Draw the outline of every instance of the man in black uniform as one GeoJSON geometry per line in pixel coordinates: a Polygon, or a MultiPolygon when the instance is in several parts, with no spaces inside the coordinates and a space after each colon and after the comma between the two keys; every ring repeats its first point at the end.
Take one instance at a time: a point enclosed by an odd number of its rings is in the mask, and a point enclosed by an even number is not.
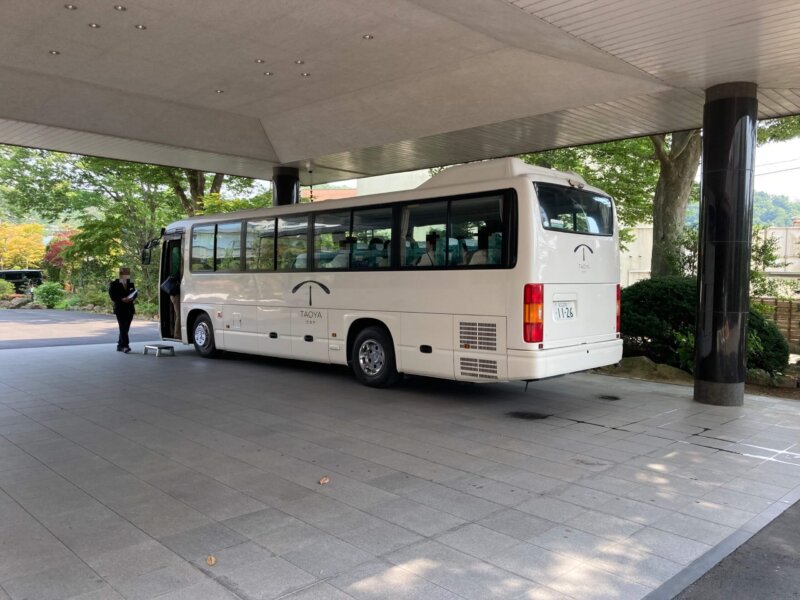
{"type": "Polygon", "coordinates": [[[134,305],[134,295],[135,287],[133,283],[130,279],[130,269],[126,267],[121,267],[119,271],[119,279],[114,280],[110,283],[109,290],[109,294],[114,304],[114,313],[117,319],[119,327],[119,336],[116,350],[127,353],[131,351],[128,334],[135,310],[134,305]]]}

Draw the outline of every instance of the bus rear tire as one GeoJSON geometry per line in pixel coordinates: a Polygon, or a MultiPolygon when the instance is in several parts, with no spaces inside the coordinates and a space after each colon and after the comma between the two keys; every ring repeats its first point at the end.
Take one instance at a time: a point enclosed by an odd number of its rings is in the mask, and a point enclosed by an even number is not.
{"type": "Polygon", "coordinates": [[[194,321],[193,328],[193,341],[196,352],[205,358],[213,358],[218,356],[219,352],[215,345],[213,328],[210,319],[207,315],[202,314],[194,321]]]}
{"type": "Polygon", "coordinates": [[[384,329],[375,326],[363,329],[356,337],[353,344],[351,356],[351,366],[356,378],[360,383],[372,387],[383,388],[392,386],[398,381],[399,377],[396,367],[394,348],[391,338],[384,329]]]}

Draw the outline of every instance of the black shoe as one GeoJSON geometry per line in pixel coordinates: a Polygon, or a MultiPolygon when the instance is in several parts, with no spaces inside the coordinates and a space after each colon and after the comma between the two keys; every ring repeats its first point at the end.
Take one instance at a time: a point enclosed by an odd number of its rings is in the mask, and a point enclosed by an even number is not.
{"type": "Polygon", "coordinates": [[[123,348],[121,347],[117,347],[116,350],[118,352],[122,352],[123,350],[123,348]]]}
{"type": "Polygon", "coordinates": [[[122,351],[127,354],[131,352],[131,348],[129,347],[125,347],[122,351]]]}

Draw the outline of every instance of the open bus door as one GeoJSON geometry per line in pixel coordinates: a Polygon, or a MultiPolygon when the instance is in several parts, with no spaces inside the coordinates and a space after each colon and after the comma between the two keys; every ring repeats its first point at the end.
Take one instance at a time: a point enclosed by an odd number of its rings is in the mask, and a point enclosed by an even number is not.
{"type": "Polygon", "coordinates": [[[184,270],[183,259],[183,235],[179,233],[163,236],[159,281],[162,285],[169,277],[178,283],[174,294],[167,293],[164,288],[169,286],[159,285],[159,304],[160,330],[162,339],[169,339],[178,341],[182,340],[184,329],[181,316],[181,299],[182,295],[180,285],[184,270]]]}
{"type": "Polygon", "coordinates": [[[161,236],[150,241],[142,248],[141,259],[143,265],[151,264],[152,250],[161,244],[161,252],[159,268],[159,313],[160,331],[162,339],[182,340],[180,296],[180,283],[183,272],[183,233],[175,233],[166,235],[162,228],[161,236]],[[160,286],[172,275],[177,281],[177,293],[171,295],[160,286]]]}

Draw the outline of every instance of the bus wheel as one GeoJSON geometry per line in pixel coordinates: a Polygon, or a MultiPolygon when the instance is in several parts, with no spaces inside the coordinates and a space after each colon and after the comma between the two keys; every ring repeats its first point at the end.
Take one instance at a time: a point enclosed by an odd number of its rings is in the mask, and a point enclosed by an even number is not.
{"type": "Polygon", "coordinates": [[[202,356],[206,358],[211,358],[216,356],[220,353],[215,347],[213,328],[210,320],[208,316],[204,314],[196,319],[193,326],[193,337],[195,350],[202,356]]]}
{"type": "Polygon", "coordinates": [[[367,327],[356,336],[353,346],[351,363],[356,378],[362,383],[371,387],[388,387],[396,383],[399,377],[396,368],[394,349],[391,338],[383,329],[376,327],[367,327]]]}

